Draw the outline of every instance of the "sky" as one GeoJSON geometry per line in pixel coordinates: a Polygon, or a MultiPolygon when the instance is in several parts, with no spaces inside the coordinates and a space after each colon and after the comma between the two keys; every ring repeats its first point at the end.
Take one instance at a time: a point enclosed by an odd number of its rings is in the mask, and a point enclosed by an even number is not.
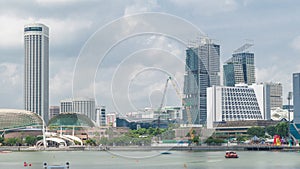
{"type": "Polygon", "coordinates": [[[176,90],[182,91],[183,83],[186,44],[197,39],[197,37],[207,36],[221,46],[221,65],[231,56],[233,51],[249,41],[255,45],[249,50],[255,54],[256,82],[279,82],[283,84],[283,101],[287,104],[287,93],[292,90],[292,73],[300,72],[300,13],[299,8],[300,2],[289,0],[208,0],[166,0],[162,1],[116,0],[26,0],[12,0],[8,1],[0,0],[0,101],[0,107],[23,109],[24,54],[23,29],[25,24],[38,22],[47,25],[50,29],[50,68],[49,72],[50,84],[50,105],[59,105],[61,100],[73,97],[95,97],[98,105],[105,105],[108,112],[136,111],[148,107],[158,107],[161,103],[163,93],[168,75],[174,79],[176,89],[168,83],[165,105],[178,105],[181,97],[177,95],[176,90]]]}

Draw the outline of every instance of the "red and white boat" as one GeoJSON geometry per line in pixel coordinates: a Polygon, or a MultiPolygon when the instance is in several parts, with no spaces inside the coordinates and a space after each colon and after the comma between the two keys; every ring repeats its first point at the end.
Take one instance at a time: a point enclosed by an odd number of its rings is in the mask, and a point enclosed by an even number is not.
{"type": "Polygon", "coordinates": [[[225,158],[238,158],[238,156],[236,152],[234,151],[226,151],[225,156],[225,158]]]}

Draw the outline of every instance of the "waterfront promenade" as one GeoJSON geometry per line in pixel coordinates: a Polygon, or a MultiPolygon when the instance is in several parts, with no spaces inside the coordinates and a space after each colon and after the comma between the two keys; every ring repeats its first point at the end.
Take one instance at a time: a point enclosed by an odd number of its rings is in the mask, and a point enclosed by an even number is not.
{"type": "Polygon", "coordinates": [[[45,148],[43,147],[39,147],[17,146],[0,146],[0,152],[4,153],[8,151],[224,151],[228,150],[241,151],[300,151],[300,146],[284,146],[262,145],[245,145],[223,146],[216,146],[203,145],[199,146],[113,146],[109,147],[89,146],[84,146],[62,147],[58,148],[52,147],[45,148]]]}

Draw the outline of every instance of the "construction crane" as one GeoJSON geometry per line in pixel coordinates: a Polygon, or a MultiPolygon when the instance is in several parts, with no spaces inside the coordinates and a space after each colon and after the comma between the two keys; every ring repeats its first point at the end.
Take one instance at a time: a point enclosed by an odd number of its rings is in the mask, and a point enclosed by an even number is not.
{"type": "MultiPolygon", "coordinates": [[[[165,86],[162,100],[161,104],[159,108],[160,111],[162,107],[163,106],[166,93],[168,84],[169,80],[170,81],[172,85],[176,92],[176,93],[181,101],[182,101],[182,104],[186,111],[188,120],[188,123],[192,125],[192,119],[190,111],[190,104],[189,106],[183,98],[181,94],[179,89],[178,89],[177,85],[173,80],[171,76],[170,75],[167,79],[165,86]]],[[[194,138],[194,129],[191,127],[189,131],[189,134],[192,141],[194,138]]]]}
{"type": "Polygon", "coordinates": [[[233,53],[239,53],[244,52],[248,49],[254,45],[255,44],[249,43],[245,43],[245,44],[234,51],[233,53]]]}
{"type": "Polygon", "coordinates": [[[162,98],[161,102],[157,110],[158,114],[157,125],[158,130],[160,127],[160,116],[163,105],[165,101],[166,92],[167,92],[168,83],[170,79],[168,78],[165,84],[162,98]]]}

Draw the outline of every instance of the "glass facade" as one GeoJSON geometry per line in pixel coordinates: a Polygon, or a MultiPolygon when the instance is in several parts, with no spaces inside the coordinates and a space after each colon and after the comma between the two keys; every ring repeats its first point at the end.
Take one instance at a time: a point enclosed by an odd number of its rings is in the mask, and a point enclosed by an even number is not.
{"type": "Polygon", "coordinates": [[[237,53],[233,54],[231,59],[227,60],[223,66],[224,78],[224,85],[227,86],[235,86],[235,84],[243,83],[246,84],[250,85],[254,83],[255,83],[255,74],[254,57],[254,53],[244,52],[242,53],[237,53]]]}
{"type": "Polygon", "coordinates": [[[0,109],[0,130],[6,130],[20,128],[24,128],[38,126],[40,129],[43,123],[42,119],[36,114],[33,112],[28,111],[24,110],[8,109],[0,109]]]}
{"type": "Polygon", "coordinates": [[[229,121],[248,120],[252,120],[263,119],[260,110],[254,90],[250,88],[240,88],[236,87],[230,88],[224,88],[226,87],[222,88],[222,121],[229,121]]]}
{"type": "Polygon", "coordinates": [[[42,27],[25,27],[24,30],[24,32],[31,31],[42,31],[42,27]]]}
{"type": "Polygon", "coordinates": [[[235,87],[217,86],[213,86],[207,89],[208,105],[208,120],[207,124],[208,128],[213,128],[214,126],[213,124],[217,122],[232,121],[258,120],[264,120],[263,115],[260,109],[259,103],[255,92],[253,88],[249,88],[246,86],[235,87]]]}
{"type": "Polygon", "coordinates": [[[293,98],[294,114],[294,123],[299,124],[300,124],[300,73],[294,73],[293,76],[293,98]]]}
{"type": "MultiPolygon", "coordinates": [[[[185,68],[186,73],[184,77],[184,96],[185,94],[184,100],[185,104],[189,107],[191,119],[193,124],[206,124],[207,113],[206,100],[206,88],[215,85],[220,85],[220,75],[219,77],[220,69],[220,46],[215,44],[211,43],[211,40],[207,39],[203,39],[203,41],[195,46],[187,48],[186,53],[186,70],[185,68]]],[[[186,111],[184,111],[184,120],[187,121],[187,117],[188,115],[186,111]]]]}
{"type": "Polygon", "coordinates": [[[48,127],[61,127],[59,126],[68,127],[93,127],[95,126],[93,122],[85,115],[76,113],[63,113],[61,114],[60,114],[51,119],[48,124],[48,127]]]}

